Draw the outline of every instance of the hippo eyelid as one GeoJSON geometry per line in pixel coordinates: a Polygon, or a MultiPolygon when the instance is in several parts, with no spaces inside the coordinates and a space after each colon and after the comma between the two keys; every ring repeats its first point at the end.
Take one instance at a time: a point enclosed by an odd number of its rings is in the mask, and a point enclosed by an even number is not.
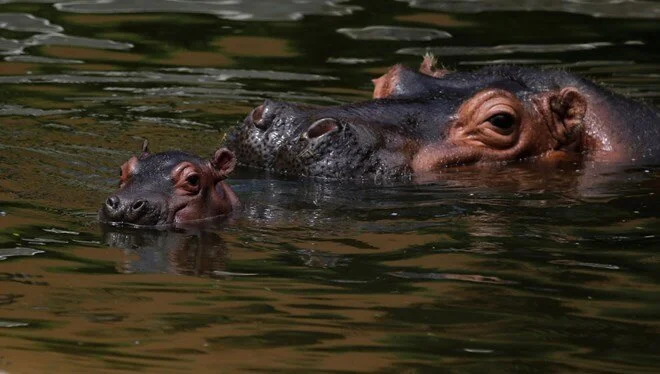
{"type": "Polygon", "coordinates": [[[186,182],[192,186],[198,186],[200,179],[199,175],[197,174],[192,174],[188,176],[187,175],[186,182]]]}
{"type": "Polygon", "coordinates": [[[509,113],[505,112],[501,112],[494,115],[488,118],[487,122],[491,123],[494,126],[504,130],[509,129],[515,124],[515,120],[514,116],[509,113]]]}

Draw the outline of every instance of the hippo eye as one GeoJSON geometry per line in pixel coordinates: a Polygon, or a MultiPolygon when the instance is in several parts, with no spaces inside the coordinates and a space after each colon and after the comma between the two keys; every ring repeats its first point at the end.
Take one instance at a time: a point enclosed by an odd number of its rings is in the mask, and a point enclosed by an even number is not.
{"type": "Polygon", "coordinates": [[[194,174],[192,174],[186,178],[186,181],[189,185],[197,187],[200,179],[198,175],[194,174]]]}
{"type": "Polygon", "coordinates": [[[509,129],[513,126],[515,122],[515,118],[511,114],[507,113],[499,113],[494,115],[487,119],[487,122],[490,122],[494,126],[505,130],[509,129]]]}

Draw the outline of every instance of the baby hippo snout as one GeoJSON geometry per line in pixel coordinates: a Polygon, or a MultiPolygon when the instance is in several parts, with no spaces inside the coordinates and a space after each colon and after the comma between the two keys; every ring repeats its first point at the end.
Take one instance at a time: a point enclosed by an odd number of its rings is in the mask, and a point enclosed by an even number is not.
{"type": "Polygon", "coordinates": [[[108,198],[102,208],[102,215],[106,221],[113,222],[121,222],[142,225],[153,225],[159,223],[163,209],[163,203],[151,197],[150,198],[142,197],[134,198],[122,197],[118,195],[113,195],[108,198]]]}

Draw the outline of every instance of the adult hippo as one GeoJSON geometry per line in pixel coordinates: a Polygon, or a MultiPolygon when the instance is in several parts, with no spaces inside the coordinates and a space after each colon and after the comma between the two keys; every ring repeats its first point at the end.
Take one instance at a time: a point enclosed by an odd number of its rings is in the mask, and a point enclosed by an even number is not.
{"type": "Polygon", "coordinates": [[[399,65],[394,66],[383,76],[375,80],[374,100],[331,107],[311,107],[268,100],[253,110],[241,124],[228,135],[227,146],[235,152],[240,163],[289,175],[344,179],[349,178],[382,179],[409,177],[451,166],[500,162],[528,159],[553,161],[586,157],[597,160],[620,162],[652,162],[660,159],[660,116],[657,110],[609,91],[587,80],[564,71],[547,71],[531,68],[508,66],[492,66],[473,72],[453,72],[436,68],[432,57],[426,56],[418,72],[399,65]]]}
{"type": "Polygon", "coordinates": [[[176,224],[224,215],[234,211],[239,204],[238,198],[232,190],[224,181],[235,166],[236,162],[234,154],[226,149],[220,147],[208,161],[182,151],[169,151],[152,154],[148,153],[146,141],[141,156],[131,158],[120,167],[119,189],[106,200],[99,211],[99,221],[111,223],[124,223],[145,226],[176,224]]]}

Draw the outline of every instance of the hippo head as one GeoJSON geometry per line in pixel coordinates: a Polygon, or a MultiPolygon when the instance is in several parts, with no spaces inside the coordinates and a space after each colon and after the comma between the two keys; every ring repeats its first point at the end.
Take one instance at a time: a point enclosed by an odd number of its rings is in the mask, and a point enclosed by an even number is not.
{"type": "Polygon", "coordinates": [[[555,158],[567,153],[578,154],[593,141],[583,136],[588,115],[587,94],[594,84],[565,72],[548,72],[530,68],[503,66],[486,68],[475,72],[452,72],[436,69],[427,57],[419,72],[398,65],[375,81],[374,100],[331,107],[305,107],[282,102],[268,101],[254,109],[241,124],[229,134],[227,146],[235,152],[240,163],[285,174],[343,179],[401,178],[450,166],[492,162],[505,162],[537,156],[555,158]]]}
{"type": "Polygon", "coordinates": [[[238,205],[238,199],[230,187],[223,182],[235,166],[235,158],[233,153],[224,148],[218,149],[210,160],[204,160],[196,156],[180,151],[170,151],[152,154],[147,153],[146,144],[140,157],[132,157],[120,167],[119,189],[105,201],[99,212],[99,219],[104,222],[117,223],[125,223],[143,226],[173,224],[213,217],[229,213],[238,205]]]}

